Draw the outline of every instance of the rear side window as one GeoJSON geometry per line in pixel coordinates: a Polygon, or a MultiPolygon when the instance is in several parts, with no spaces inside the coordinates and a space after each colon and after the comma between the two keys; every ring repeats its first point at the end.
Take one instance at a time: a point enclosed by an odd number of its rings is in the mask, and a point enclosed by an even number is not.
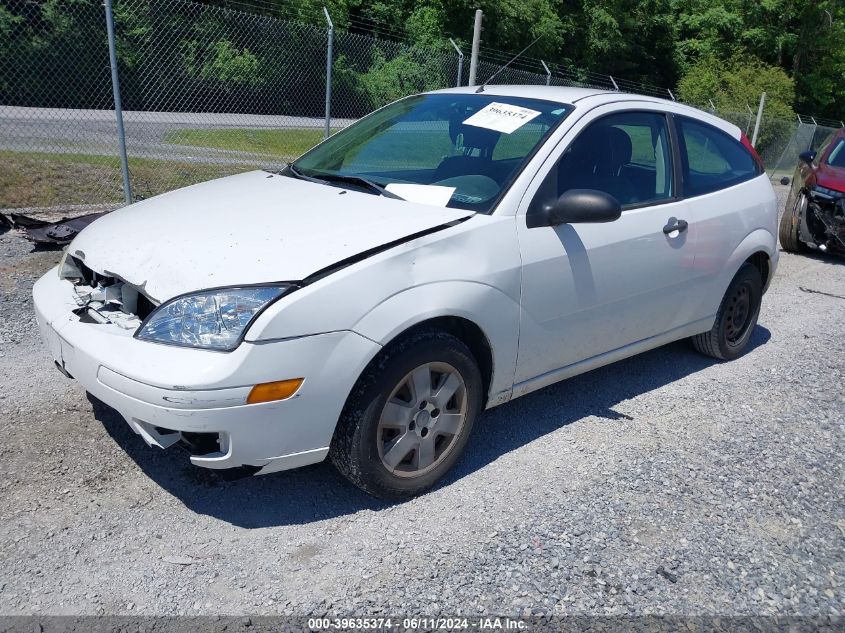
{"type": "Polygon", "coordinates": [[[726,188],[751,179],[760,174],[759,166],[752,155],[741,143],[724,132],[712,126],[689,118],[676,116],[675,119],[678,123],[681,149],[684,192],[686,196],[696,196],[726,188]]]}

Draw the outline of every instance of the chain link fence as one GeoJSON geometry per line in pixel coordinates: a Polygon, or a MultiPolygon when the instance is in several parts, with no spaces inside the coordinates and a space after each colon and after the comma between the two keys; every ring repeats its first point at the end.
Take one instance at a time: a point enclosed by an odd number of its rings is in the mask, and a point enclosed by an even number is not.
{"type": "MultiPolygon", "coordinates": [[[[329,20],[311,23],[185,0],[113,0],[114,40],[123,115],[128,174],[134,200],[212,178],[257,168],[278,168],[334,131],[387,103],[408,94],[469,83],[469,59],[450,41],[424,47],[331,28],[329,20]],[[331,74],[327,82],[327,58],[331,58],[331,74]]],[[[0,7],[0,157],[5,165],[0,175],[0,209],[59,209],[66,212],[111,208],[123,204],[119,134],[116,118],[104,3],[98,0],[5,0],[0,7]]],[[[499,73],[511,56],[483,47],[477,67],[478,84],[495,76],[495,83],[577,86],[639,93],[674,99],[670,90],[524,57],[499,73]]],[[[757,145],[772,176],[790,172],[798,152],[815,145],[834,128],[819,121],[764,119],[757,145]]],[[[751,113],[716,112],[751,135],[755,116],[751,113]]]]}
{"type": "Polygon", "coordinates": [[[90,205],[117,205],[123,201],[110,69],[103,7],[95,2],[43,3],[24,0],[5,0],[0,7],[0,159],[4,163],[0,175],[0,208],[41,207],[86,207],[90,205]]]}
{"type": "Polygon", "coordinates": [[[769,172],[773,179],[792,178],[796,168],[798,155],[803,152],[817,150],[827,142],[841,127],[841,122],[819,119],[803,116],[798,116],[793,126],[788,130],[784,130],[782,137],[786,141],[782,143],[772,143],[772,150],[770,154],[769,172]]]}

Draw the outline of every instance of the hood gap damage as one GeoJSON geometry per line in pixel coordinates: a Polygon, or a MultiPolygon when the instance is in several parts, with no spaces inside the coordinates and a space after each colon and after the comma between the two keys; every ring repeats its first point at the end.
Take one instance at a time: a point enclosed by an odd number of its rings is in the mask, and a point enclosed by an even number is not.
{"type": "Polygon", "coordinates": [[[80,259],[68,253],[61,261],[59,275],[64,279],[71,281],[74,285],[75,297],[78,307],[72,311],[82,322],[96,324],[111,323],[129,331],[134,331],[149,314],[157,307],[158,303],[144,293],[142,289],[130,284],[118,276],[108,272],[99,273],[91,269],[80,259]]]}
{"type": "MultiPolygon", "coordinates": [[[[59,277],[73,282],[78,307],[72,311],[83,322],[94,324],[111,323],[129,331],[136,331],[150,314],[160,305],[177,297],[159,302],[148,296],[143,289],[127,282],[118,275],[109,271],[99,273],[91,268],[80,258],[67,253],[60,263],[59,277]]],[[[312,273],[300,281],[286,281],[291,287],[290,292],[317,282],[340,270],[400,245],[460,224],[473,217],[470,215],[420,231],[363,251],[312,273]]]]}

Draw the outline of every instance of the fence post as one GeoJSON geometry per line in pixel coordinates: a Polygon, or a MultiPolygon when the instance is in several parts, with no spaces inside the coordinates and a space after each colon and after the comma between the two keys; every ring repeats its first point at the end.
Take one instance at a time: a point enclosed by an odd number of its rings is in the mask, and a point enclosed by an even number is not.
{"type": "Polygon", "coordinates": [[[807,150],[812,150],[815,143],[815,137],[817,133],[818,128],[818,124],[814,117],[811,116],[810,118],[813,124],[813,132],[810,138],[810,142],[807,150]]]}
{"type": "Polygon", "coordinates": [[[458,55],[458,66],[456,82],[456,87],[460,87],[462,78],[462,70],[464,55],[460,49],[453,40],[452,38],[449,38],[450,43],[451,43],[458,55]]]}
{"type": "Polygon", "coordinates": [[[539,61],[542,65],[546,73],[546,78],[545,85],[549,87],[552,75],[552,74],[546,63],[542,60],[539,61]]]}
{"type": "Polygon", "coordinates": [[[331,109],[332,77],[333,41],[333,33],[334,29],[332,21],[325,5],[323,8],[325,17],[328,23],[327,42],[326,75],[325,112],[325,138],[330,137],[331,109]]]}
{"type": "Polygon", "coordinates": [[[761,95],[754,129],[751,142],[752,146],[756,147],[763,112],[766,96],[765,90],[761,95]]]}
{"type": "Polygon", "coordinates": [[[112,84],[118,137],[125,204],[132,204],[132,194],[128,166],[128,161],[119,82],[117,63],[112,4],[112,0],[105,0],[104,4],[108,41],[112,84]]]}
{"type": "Polygon", "coordinates": [[[473,36],[468,85],[472,86],[476,85],[476,80],[478,60],[480,40],[481,35],[483,14],[482,10],[478,9],[475,13],[473,36]]]}

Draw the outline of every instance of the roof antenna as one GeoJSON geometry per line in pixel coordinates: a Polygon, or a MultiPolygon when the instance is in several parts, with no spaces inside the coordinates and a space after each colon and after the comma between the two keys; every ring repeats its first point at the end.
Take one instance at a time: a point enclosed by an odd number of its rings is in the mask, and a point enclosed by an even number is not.
{"type": "Polygon", "coordinates": [[[534,45],[538,41],[543,37],[540,35],[521,51],[517,54],[485,81],[475,92],[477,94],[483,92],[485,87],[497,76],[534,45]]]}

